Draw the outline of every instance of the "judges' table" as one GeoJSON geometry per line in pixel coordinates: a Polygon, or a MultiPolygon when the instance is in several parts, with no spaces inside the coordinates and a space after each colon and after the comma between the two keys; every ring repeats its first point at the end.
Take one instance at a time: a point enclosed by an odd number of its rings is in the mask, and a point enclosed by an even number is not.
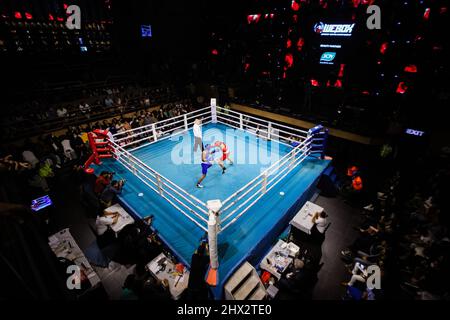
{"type": "Polygon", "coordinates": [[[299,247],[292,243],[287,243],[280,239],[277,243],[263,259],[260,264],[260,268],[267,271],[273,275],[278,279],[280,279],[282,275],[287,269],[293,261],[293,257],[297,255],[299,251],[299,247]]]}
{"type": "Polygon", "coordinates": [[[59,258],[64,258],[72,262],[79,267],[84,272],[88,279],[92,287],[94,287],[99,284],[101,280],[88,261],[72,236],[68,228],[66,228],[56,233],[48,238],[50,247],[55,254],[59,258]]]}
{"type": "Polygon", "coordinates": [[[168,280],[170,293],[175,300],[179,299],[179,298],[183,291],[187,288],[189,277],[189,271],[185,269],[183,273],[181,274],[176,271],[175,264],[163,253],[157,256],[157,257],[147,264],[147,268],[151,273],[155,277],[161,281],[165,279],[168,280]]]}
{"type": "Polygon", "coordinates": [[[308,234],[311,234],[311,230],[313,226],[312,218],[315,213],[319,213],[323,212],[323,208],[309,201],[308,200],[296,215],[291,221],[290,224],[294,227],[308,234]]]}
{"type": "Polygon", "coordinates": [[[117,203],[105,209],[106,212],[111,213],[119,213],[119,217],[117,223],[111,225],[111,228],[116,234],[120,232],[125,226],[129,224],[133,224],[135,221],[120,204],[117,203]]]}

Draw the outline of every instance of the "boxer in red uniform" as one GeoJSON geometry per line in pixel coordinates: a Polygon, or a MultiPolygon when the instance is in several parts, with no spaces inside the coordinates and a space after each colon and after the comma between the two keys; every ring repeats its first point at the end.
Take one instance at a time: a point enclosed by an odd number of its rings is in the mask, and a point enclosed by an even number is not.
{"type": "Polygon", "coordinates": [[[233,165],[233,161],[230,158],[230,152],[227,147],[227,146],[224,142],[220,141],[216,141],[214,145],[216,147],[220,148],[222,152],[222,159],[221,157],[222,162],[225,162],[227,160],[229,161],[230,165],[233,165]]]}

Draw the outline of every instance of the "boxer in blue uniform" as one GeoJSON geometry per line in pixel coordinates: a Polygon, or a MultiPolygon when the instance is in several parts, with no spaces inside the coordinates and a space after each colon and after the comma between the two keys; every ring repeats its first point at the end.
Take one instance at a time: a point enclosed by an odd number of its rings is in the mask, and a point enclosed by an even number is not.
{"type": "MultiPolygon", "coordinates": [[[[213,158],[212,154],[216,152],[215,151],[214,149],[213,151],[210,145],[206,145],[202,153],[202,161],[201,165],[202,171],[202,175],[200,179],[198,181],[196,185],[199,188],[203,188],[203,184],[202,186],[201,183],[205,178],[207,174],[208,170],[213,164],[214,159],[213,158]]],[[[221,163],[217,163],[222,169],[222,174],[224,174],[226,169],[221,163]]]]}

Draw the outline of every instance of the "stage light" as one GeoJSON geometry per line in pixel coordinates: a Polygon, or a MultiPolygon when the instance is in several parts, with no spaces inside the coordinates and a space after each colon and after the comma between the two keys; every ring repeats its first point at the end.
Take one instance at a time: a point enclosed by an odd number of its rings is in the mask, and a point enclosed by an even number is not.
{"type": "Polygon", "coordinates": [[[425,21],[429,20],[430,14],[430,8],[426,8],[424,12],[423,18],[425,21]]]}
{"type": "Polygon", "coordinates": [[[214,55],[218,55],[218,50],[216,49],[212,49],[211,54],[214,55]]]}
{"type": "Polygon", "coordinates": [[[384,55],[385,54],[388,47],[388,43],[386,42],[385,42],[381,45],[380,49],[380,53],[384,55]]]}
{"type": "Polygon", "coordinates": [[[297,50],[300,51],[303,49],[304,43],[304,38],[300,37],[297,43],[297,50]]]}
{"type": "Polygon", "coordinates": [[[292,45],[292,41],[289,39],[288,39],[286,44],[286,48],[290,48],[292,45]]]}
{"type": "Polygon", "coordinates": [[[54,21],[55,20],[52,14],[49,14],[49,19],[50,21],[54,21]]]}
{"type": "Polygon", "coordinates": [[[344,74],[345,64],[341,64],[340,67],[338,75],[339,78],[342,78],[344,74]]]}
{"type": "Polygon", "coordinates": [[[403,94],[407,91],[408,87],[406,86],[404,82],[400,82],[397,87],[396,92],[396,93],[403,94]]]}
{"type": "Polygon", "coordinates": [[[293,57],[292,53],[287,53],[285,56],[285,60],[287,68],[291,68],[293,64],[293,57]]]}
{"type": "Polygon", "coordinates": [[[19,12],[14,12],[14,17],[17,19],[22,19],[22,14],[19,12]]]}
{"type": "Polygon", "coordinates": [[[319,82],[317,80],[313,79],[310,80],[312,86],[317,87],[319,86],[319,82]]]}
{"type": "Polygon", "coordinates": [[[414,65],[407,65],[404,69],[405,72],[412,73],[417,73],[417,67],[414,65]]]}
{"type": "Polygon", "coordinates": [[[298,11],[300,8],[300,4],[298,3],[294,0],[293,0],[291,4],[291,7],[293,11],[298,11]]]}
{"type": "Polygon", "coordinates": [[[25,11],[25,16],[27,20],[29,20],[33,19],[33,17],[30,13],[26,12],[25,11]]]}

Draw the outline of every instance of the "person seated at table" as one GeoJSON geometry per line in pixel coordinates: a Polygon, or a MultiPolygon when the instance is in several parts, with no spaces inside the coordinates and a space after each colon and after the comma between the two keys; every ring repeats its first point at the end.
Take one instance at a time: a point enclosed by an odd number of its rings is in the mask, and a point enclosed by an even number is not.
{"type": "Polygon", "coordinates": [[[97,243],[100,248],[104,247],[113,242],[116,238],[115,233],[111,228],[111,226],[118,222],[120,215],[118,212],[109,212],[104,210],[102,215],[97,217],[96,221],[97,243]]]}
{"type": "Polygon", "coordinates": [[[124,180],[116,181],[118,180],[113,180],[110,185],[105,188],[102,193],[100,197],[100,201],[102,205],[106,208],[110,206],[117,195],[121,194],[123,186],[125,182],[124,180]]]}
{"type": "Polygon", "coordinates": [[[281,278],[279,282],[278,281],[278,286],[281,290],[296,291],[303,287],[306,287],[311,275],[307,268],[305,268],[305,264],[303,260],[295,259],[293,265],[289,268],[287,273],[285,277],[281,278]]]}
{"type": "Polygon", "coordinates": [[[95,181],[94,191],[96,195],[101,195],[102,193],[109,184],[110,186],[110,184],[112,180],[112,173],[106,171],[102,171],[95,181]]]}

